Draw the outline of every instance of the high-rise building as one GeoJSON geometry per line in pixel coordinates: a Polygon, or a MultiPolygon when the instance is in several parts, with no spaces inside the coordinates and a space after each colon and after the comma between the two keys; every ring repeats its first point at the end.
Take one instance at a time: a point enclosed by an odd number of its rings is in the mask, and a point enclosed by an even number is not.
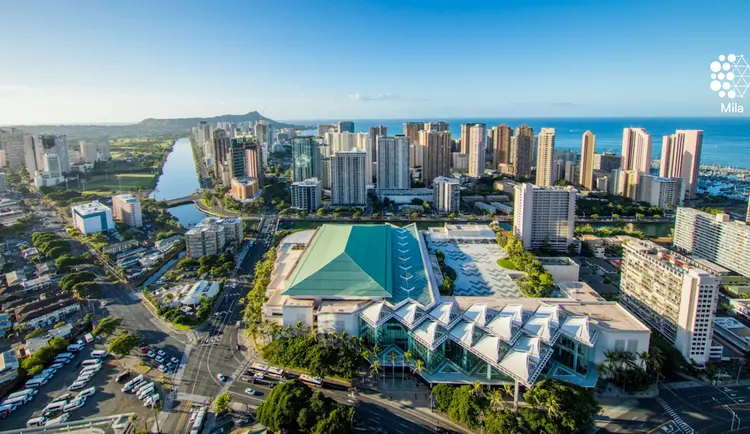
{"type": "Polygon", "coordinates": [[[332,152],[337,153],[335,152],[350,151],[356,147],[356,140],[357,136],[354,134],[346,131],[340,133],[332,132],[326,133],[326,143],[330,145],[332,152]]]}
{"type": "Polygon", "coordinates": [[[637,200],[648,203],[653,206],[657,206],[661,208],[671,208],[681,204],[681,192],[682,178],[666,178],[640,173],[637,188],[637,200]]]}
{"type": "Polygon", "coordinates": [[[485,166],[485,149],[487,136],[485,124],[471,124],[468,128],[468,145],[469,165],[468,172],[469,176],[479,178],[484,174],[485,166]]]}
{"type": "Polygon", "coordinates": [[[610,194],[626,197],[632,200],[637,200],[638,184],[640,173],[636,170],[627,170],[615,169],[611,171],[609,178],[609,190],[610,194]]]}
{"type": "Polygon", "coordinates": [[[327,157],[320,159],[320,176],[321,186],[323,189],[330,190],[331,188],[331,159],[327,157]]]}
{"type": "Polygon", "coordinates": [[[4,172],[0,172],[0,193],[8,192],[8,188],[6,176],[4,172]]]}
{"type": "Polygon", "coordinates": [[[92,163],[98,160],[97,144],[93,142],[87,142],[83,140],[79,140],[79,150],[81,157],[85,163],[92,163]]]}
{"type": "Polygon", "coordinates": [[[681,207],[677,209],[674,233],[674,246],[679,249],[689,254],[706,259],[746,277],[750,277],[750,226],[738,221],[731,221],[728,214],[719,214],[715,216],[697,209],[681,207]]]}
{"type": "Polygon", "coordinates": [[[409,158],[410,150],[409,140],[406,136],[400,135],[393,137],[389,137],[381,136],[377,138],[378,159],[377,174],[377,187],[379,190],[388,189],[409,189],[411,184],[409,158]]]}
{"type": "Polygon", "coordinates": [[[313,213],[320,207],[321,201],[321,197],[322,185],[321,181],[316,178],[312,178],[299,182],[292,183],[290,188],[291,192],[291,199],[292,203],[291,207],[294,209],[303,210],[309,213],[313,213]]]}
{"type": "Polygon", "coordinates": [[[508,125],[502,124],[492,128],[490,132],[490,139],[493,143],[492,162],[492,168],[497,169],[500,164],[510,164],[512,158],[511,151],[511,140],[513,133],[512,129],[508,125]]]}
{"type": "Polygon", "coordinates": [[[225,164],[227,160],[227,156],[231,143],[231,139],[225,130],[221,129],[217,129],[213,131],[213,144],[212,148],[213,164],[213,168],[214,174],[217,179],[222,179],[222,168],[225,164]]]}
{"type": "Polygon", "coordinates": [[[593,167],[595,171],[600,171],[608,173],[615,169],[619,169],[621,166],[621,156],[615,154],[609,153],[603,153],[601,154],[594,154],[594,160],[593,167]]]}
{"type": "Polygon", "coordinates": [[[137,228],[142,226],[142,213],[140,201],[132,194],[120,194],[112,197],[112,213],[114,220],[125,223],[128,226],[137,228]]]}
{"type": "Polygon", "coordinates": [[[591,190],[594,188],[593,179],[595,144],[596,136],[590,131],[586,131],[582,137],[582,144],[580,168],[580,173],[579,184],[586,190],[591,190]]]}
{"type": "Polygon", "coordinates": [[[626,170],[636,170],[643,173],[650,173],[650,167],[652,148],[652,137],[644,128],[624,128],[623,133],[621,169],[626,170]]]}
{"type": "Polygon", "coordinates": [[[71,206],[72,218],[72,223],[83,235],[115,229],[115,225],[112,217],[112,213],[111,209],[97,201],[93,201],[89,203],[71,206]]]}
{"type": "Polygon", "coordinates": [[[460,153],[454,151],[451,155],[451,164],[454,171],[460,172],[464,172],[468,171],[469,165],[469,155],[460,153]]]}
{"type": "Polygon", "coordinates": [[[358,149],[350,151],[338,152],[330,158],[331,172],[331,187],[332,205],[337,206],[365,206],[367,202],[366,191],[365,167],[366,157],[365,152],[358,149]]]}
{"type": "Polygon", "coordinates": [[[457,179],[440,176],[435,178],[433,181],[433,206],[437,212],[446,214],[459,212],[460,203],[460,183],[457,179]]]}
{"type": "Polygon", "coordinates": [[[258,182],[259,189],[264,185],[264,171],[262,166],[260,144],[252,142],[245,145],[246,169],[246,173],[248,177],[255,178],[258,182]]]}
{"type": "Polygon", "coordinates": [[[370,137],[374,137],[376,138],[379,136],[387,136],[387,127],[383,125],[377,125],[379,126],[369,128],[369,133],[370,137]]]}
{"type": "Polygon", "coordinates": [[[318,176],[319,155],[318,144],[312,136],[301,136],[293,139],[292,146],[292,181],[297,182],[318,176]]]}
{"type": "Polygon", "coordinates": [[[33,134],[30,140],[24,140],[25,162],[27,169],[32,176],[37,171],[42,172],[49,171],[45,165],[44,158],[44,154],[54,154],[58,156],[62,172],[70,172],[69,153],[67,139],[66,135],[37,134],[33,134]]]}
{"type": "Polygon", "coordinates": [[[633,240],[623,245],[624,253],[621,267],[620,294],[619,303],[673,344],[685,358],[702,365],[708,361],[713,335],[713,321],[721,278],[710,264],[700,263],[664,248],[650,241],[633,240]]]}
{"type": "Polygon", "coordinates": [[[519,239],[526,249],[533,249],[545,246],[558,251],[566,251],[568,247],[574,240],[575,206],[576,190],[572,187],[539,187],[526,182],[515,186],[513,231],[515,237],[519,239]]]}
{"type": "Polygon", "coordinates": [[[558,179],[564,179],[571,185],[575,185],[578,180],[580,179],[580,175],[579,166],[575,163],[571,161],[565,161],[563,178],[558,177],[558,179]]]}
{"type": "Polygon", "coordinates": [[[469,123],[461,124],[460,147],[460,153],[469,154],[470,129],[475,124],[469,123]]]}
{"type": "Polygon", "coordinates": [[[318,132],[318,137],[325,137],[327,132],[337,132],[338,128],[339,127],[335,124],[318,124],[317,130],[318,132]]]}
{"type": "Polygon", "coordinates": [[[746,213],[746,221],[745,219],[746,224],[750,225],[750,196],[748,200],[748,205],[746,213]]]}
{"type": "Polygon", "coordinates": [[[436,178],[449,176],[451,172],[451,154],[450,150],[451,142],[451,135],[449,131],[440,131],[427,130],[419,132],[419,145],[423,150],[422,182],[427,186],[436,178]]]}
{"type": "Polygon", "coordinates": [[[422,165],[422,150],[419,146],[419,131],[424,131],[425,125],[423,122],[407,122],[403,124],[404,136],[408,137],[410,148],[410,167],[414,168],[422,165]]]}
{"type": "Polygon", "coordinates": [[[424,124],[424,130],[427,131],[434,131],[436,132],[449,131],[449,124],[446,122],[442,121],[438,121],[436,122],[428,122],[424,124]]]}
{"type": "Polygon", "coordinates": [[[374,155],[377,147],[377,139],[372,140],[369,133],[360,132],[354,134],[355,140],[355,147],[364,150],[366,153],[366,179],[368,184],[373,183],[373,171],[374,165],[373,161],[378,158],[374,155]]]}
{"type": "Polygon", "coordinates": [[[236,138],[231,140],[231,144],[228,153],[227,163],[229,167],[229,174],[230,178],[242,178],[248,176],[247,167],[247,151],[245,147],[245,143],[236,138]]]}
{"type": "Polygon", "coordinates": [[[533,128],[529,127],[526,124],[516,128],[514,139],[513,154],[513,176],[516,178],[525,178],[527,179],[531,177],[532,158],[534,139],[534,135],[533,128]]]}
{"type": "Polygon", "coordinates": [[[553,173],[553,157],[555,141],[555,130],[552,128],[542,128],[538,138],[536,174],[536,185],[540,187],[546,187],[551,186],[558,180],[553,173]]]}
{"type": "MultiPolygon", "coordinates": [[[[25,153],[25,148],[30,148],[31,136],[18,129],[12,128],[0,128],[0,150],[4,152],[6,166],[16,168],[26,164],[25,153]],[[28,142],[30,143],[28,145],[24,144],[28,142]]],[[[33,174],[32,168],[27,169],[33,174]]]]}
{"type": "Polygon", "coordinates": [[[377,163],[377,137],[382,136],[387,136],[387,127],[380,125],[376,127],[370,127],[369,132],[370,148],[372,151],[372,157],[373,169],[372,173],[375,174],[375,169],[374,164],[377,163]]]}
{"type": "Polygon", "coordinates": [[[45,172],[49,173],[49,177],[56,178],[62,177],[63,171],[63,165],[59,155],[51,153],[45,153],[43,157],[44,165],[45,172]]]}
{"type": "Polygon", "coordinates": [[[339,121],[338,123],[337,132],[341,133],[345,132],[354,133],[354,122],[350,121],[339,121]]]}
{"type": "Polygon", "coordinates": [[[677,130],[676,133],[670,136],[664,136],[663,140],[660,167],[660,176],[665,177],[678,177],[682,179],[683,197],[686,200],[690,200],[695,199],[697,193],[699,170],[703,137],[703,130],[677,130]]]}

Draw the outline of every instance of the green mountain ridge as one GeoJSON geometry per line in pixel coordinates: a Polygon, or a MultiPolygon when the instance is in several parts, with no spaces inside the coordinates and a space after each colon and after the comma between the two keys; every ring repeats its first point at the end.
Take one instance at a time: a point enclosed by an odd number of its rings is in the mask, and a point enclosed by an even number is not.
{"type": "Polygon", "coordinates": [[[70,140],[87,139],[98,139],[124,137],[165,135],[177,135],[189,133],[191,129],[203,121],[213,124],[220,122],[231,122],[236,123],[250,121],[254,122],[260,120],[266,121],[275,128],[293,128],[298,126],[282,123],[265,117],[256,111],[252,111],[241,115],[224,115],[206,118],[188,118],[160,119],[148,118],[136,124],[123,125],[25,125],[12,127],[33,134],[66,134],[70,140]]]}

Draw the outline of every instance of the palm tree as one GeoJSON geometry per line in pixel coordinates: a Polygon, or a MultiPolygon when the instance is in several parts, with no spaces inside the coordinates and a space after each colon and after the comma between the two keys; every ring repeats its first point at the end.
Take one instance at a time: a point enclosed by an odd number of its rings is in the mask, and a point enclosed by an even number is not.
{"type": "Polygon", "coordinates": [[[423,361],[418,359],[416,361],[415,369],[414,367],[414,372],[421,376],[421,374],[425,369],[425,365],[423,361]]]}
{"type": "Polygon", "coordinates": [[[381,367],[380,365],[380,361],[376,358],[371,362],[370,369],[370,373],[375,376],[377,383],[377,376],[379,372],[381,367]]]}
{"type": "MultiPolygon", "coordinates": [[[[408,366],[410,365],[410,361],[412,357],[412,353],[410,351],[406,351],[403,356],[404,361],[406,366],[408,366]]],[[[402,369],[402,386],[403,388],[404,379],[404,375],[405,369],[402,369]]]]}
{"type": "Polygon", "coordinates": [[[491,407],[496,411],[498,411],[504,407],[504,402],[503,394],[500,390],[496,389],[489,392],[489,398],[491,407]]]}
{"type": "Polygon", "coordinates": [[[515,393],[514,386],[511,384],[503,384],[503,390],[508,396],[513,397],[515,393]]]}
{"type": "Polygon", "coordinates": [[[393,383],[394,388],[395,386],[395,365],[396,355],[395,351],[391,351],[389,355],[392,365],[393,383]]]}
{"type": "Polygon", "coordinates": [[[471,394],[477,397],[481,397],[483,395],[483,391],[482,386],[478,381],[476,381],[472,383],[471,394]]]}

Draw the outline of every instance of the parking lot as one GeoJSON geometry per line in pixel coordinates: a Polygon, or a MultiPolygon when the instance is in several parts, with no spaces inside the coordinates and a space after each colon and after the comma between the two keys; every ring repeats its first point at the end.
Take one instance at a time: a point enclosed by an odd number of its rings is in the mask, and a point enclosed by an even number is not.
{"type": "MultiPolygon", "coordinates": [[[[154,414],[152,410],[144,406],[135,395],[121,392],[124,383],[139,373],[134,373],[117,383],[114,378],[120,373],[124,371],[121,367],[123,360],[117,360],[111,355],[105,359],[101,368],[86,385],[83,389],[68,392],[68,387],[76,380],[82,368],[78,363],[86,360],[93,349],[92,345],[87,345],[83,350],[76,354],[73,360],[58,370],[47,384],[40,387],[38,393],[32,400],[19,408],[2,421],[2,429],[18,429],[26,427],[26,423],[31,418],[41,416],[42,410],[56,398],[67,393],[76,394],[89,387],[95,387],[95,393],[87,399],[83,407],[71,411],[69,421],[133,412],[137,414],[139,421],[152,423],[154,414]]],[[[154,375],[159,374],[158,370],[151,370],[151,380],[155,380],[154,375]]],[[[102,345],[95,349],[105,349],[102,345]]]]}

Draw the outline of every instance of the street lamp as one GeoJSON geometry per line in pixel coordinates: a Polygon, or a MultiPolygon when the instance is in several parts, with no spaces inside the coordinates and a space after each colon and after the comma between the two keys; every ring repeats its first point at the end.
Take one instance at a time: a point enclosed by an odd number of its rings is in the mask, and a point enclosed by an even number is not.
{"type": "Polygon", "coordinates": [[[732,414],[732,424],[730,430],[731,431],[735,431],[735,419],[737,419],[737,427],[736,429],[739,429],[741,421],[738,415],[728,406],[724,404],[722,404],[714,397],[711,398],[722,406],[732,414]]]}

